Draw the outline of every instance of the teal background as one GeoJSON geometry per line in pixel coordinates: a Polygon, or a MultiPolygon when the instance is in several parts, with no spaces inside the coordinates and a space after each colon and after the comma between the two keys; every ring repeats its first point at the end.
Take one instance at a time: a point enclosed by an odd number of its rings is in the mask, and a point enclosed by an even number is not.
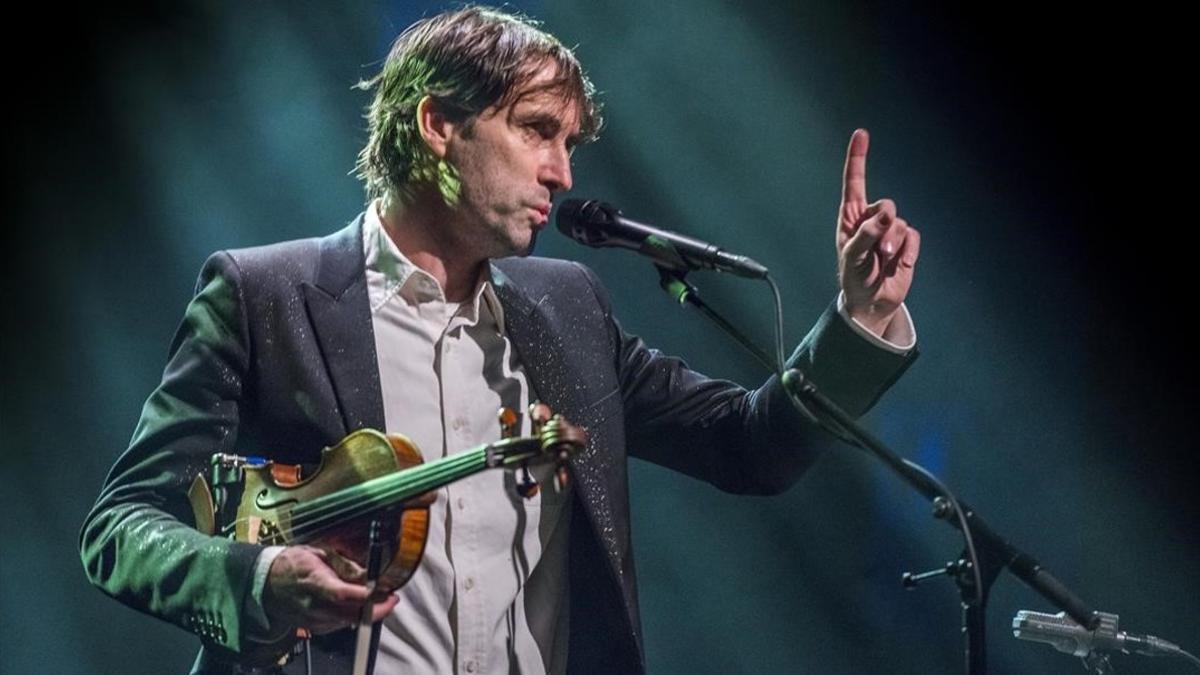
{"type": "MultiPolygon", "coordinates": [[[[1182,18],[1134,6],[1108,15],[1025,4],[970,10],[884,2],[611,2],[516,2],[577,50],[603,95],[608,123],[600,142],[576,153],[574,196],[603,198],[636,218],[717,242],[769,265],[784,291],[788,342],[797,342],[836,292],[832,236],[846,142],[856,126],[872,130],[868,196],[892,198],[925,239],[911,306],[923,355],[865,422],[895,449],[935,471],[1001,531],[1130,632],[1157,634],[1200,652],[1195,378],[1196,247],[1192,131],[1182,18]]],[[[2,305],[0,673],[186,673],[197,641],[183,632],[119,606],[88,585],[77,557],[77,532],[108,468],[127,442],[205,256],[213,250],[323,234],[351,219],[362,208],[362,190],[349,173],[364,136],[357,80],[374,72],[396,32],[444,3],[141,3],[87,15],[48,4],[11,23],[6,45],[5,222],[2,305]]],[[[958,671],[958,595],[944,580],[905,593],[898,575],[939,566],[959,553],[960,540],[878,464],[850,449],[827,454],[796,488],[779,498],[737,498],[639,461],[629,464],[648,663],[654,673],[925,673],[958,671]]],[[[582,249],[547,231],[536,253],[585,261],[608,284],[625,327],[706,372],[754,386],[765,374],[716,330],[659,294],[651,266],[630,254],[582,249]]],[[[1079,672],[1071,657],[1010,637],[1008,626],[1017,609],[1051,609],[1011,576],[995,586],[989,617],[991,666],[996,673],[1079,672]]],[[[761,284],[697,273],[693,279],[711,301],[765,343],[770,337],[769,293],[761,284]]],[[[1122,657],[1122,673],[1195,672],[1183,663],[1122,657]]]]}

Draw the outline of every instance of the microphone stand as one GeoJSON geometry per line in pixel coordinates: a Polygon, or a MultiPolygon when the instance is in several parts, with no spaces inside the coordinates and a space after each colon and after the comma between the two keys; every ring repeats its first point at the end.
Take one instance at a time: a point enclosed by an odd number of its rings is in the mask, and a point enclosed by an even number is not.
{"type": "MultiPolygon", "coordinates": [[[[1006,569],[1047,600],[1089,630],[1097,629],[1101,617],[1034,559],[999,535],[968,505],[960,501],[928,471],[894,452],[857,423],[852,417],[824,395],[798,369],[790,368],[781,374],[782,383],[793,404],[806,416],[818,415],[822,426],[844,441],[865,450],[880,460],[906,483],[933,503],[933,516],[959,529],[964,537],[964,549],[960,559],[940,569],[915,575],[906,573],[901,580],[909,589],[925,579],[942,575],[951,576],[960,589],[965,672],[969,675],[986,674],[986,606],[991,587],[1001,572],[1006,569]]],[[[660,275],[660,285],[679,303],[692,305],[745,348],[772,372],[777,370],[772,359],[746,336],[703,301],[697,289],[684,279],[687,270],[656,265],[660,275]]]]}
{"type": "Polygon", "coordinates": [[[970,505],[956,501],[938,481],[917,465],[899,456],[859,425],[835,404],[822,394],[795,368],[784,373],[783,383],[790,395],[831,419],[863,448],[878,458],[903,480],[933,503],[935,517],[946,521],[963,532],[968,548],[974,547],[976,562],[961,560],[947,566],[946,570],[904,577],[910,586],[932,575],[945,573],[952,576],[960,589],[962,608],[966,672],[972,675],[986,672],[985,632],[987,600],[992,584],[1005,568],[1043,597],[1089,630],[1097,628],[1101,618],[1088,605],[1038,563],[1036,559],[1013,545],[994,531],[970,505]]]}
{"type": "Polygon", "coordinates": [[[697,289],[685,279],[686,271],[670,268],[656,263],[655,266],[659,273],[660,285],[678,304],[690,304],[734,339],[772,373],[776,370],[773,359],[735,326],[718,313],[701,298],[697,289]]]}

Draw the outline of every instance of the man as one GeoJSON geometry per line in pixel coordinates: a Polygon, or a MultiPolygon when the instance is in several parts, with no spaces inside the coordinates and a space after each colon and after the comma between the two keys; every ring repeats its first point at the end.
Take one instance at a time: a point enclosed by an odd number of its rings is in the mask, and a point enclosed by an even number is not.
{"type": "MultiPolygon", "coordinates": [[[[204,642],[196,672],[230,672],[240,653],[300,626],[323,635],[334,659],[316,667],[344,673],[341,630],[355,621],[368,595],[360,568],[307,545],[269,548],[207,536],[193,529],[187,490],[215,452],[265,455],[283,463],[316,463],[320,450],[359,428],[408,434],[429,461],[498,438],[495,410],[541,400],[590,432],[587,448],[572,460],[573,485],[561,495],[545,489],[527,500],[514,494],[512,475],[489,471],[437,491],[424,558],[410,583],[374,606],[374,619],[384,621],[376,672],[637,672],[644,669],[630,537],[625,459],[627,451],[738,493],[772,493],[789,487],[814,458],[815,430],[792,408],[776,377],[754,391],[703,377],[623,332],[613,318],[606,294],[591,272],[574,263],[523,258],[546,223],[554,195],[571,188],[570,150],[595,135],[600,123],[590,84],[570,51],[526,20],[489,9],[469,8],[420,21],[399,37],[379,75],[366,85],[377,91],[369,112],[370,138],[358,164],[374,201],[350,226],[328,237],[215,254],[206,265],[171,352],[162,382],[148,401],[130,447],[115,465],[80,537],[83,561],[93,583],[123,602],[200,634],[204,642]]],[[[850,140],[837,238],[841,299],[819,322],[790,360],[853,414],[863,412],[912,359],[913,331],[903,303],[911,281],[920,241],[887,200],[866,203],[866,133],[859,130],[850,140]]]]}

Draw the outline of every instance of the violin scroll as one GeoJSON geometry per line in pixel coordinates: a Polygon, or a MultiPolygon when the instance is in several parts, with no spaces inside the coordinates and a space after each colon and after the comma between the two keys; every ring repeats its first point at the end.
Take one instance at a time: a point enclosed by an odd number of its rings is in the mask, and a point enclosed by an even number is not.
{"type": "Polygon", "coordinates": [[[554,485],[556,493],[565,489],[569,482],[568,464],[569,456],[587,446],[587,433],[583,428],[570,423],[560,415],[553,414],[549,406],[539,401],[529,406],[529,416],[531,424],[531,436],[521,439],[514,439],[515,429],[519,423],[517,415],[507,408],[501,408],[499,415],[503,438],[531,442],[536,446],[519,455],[518,481],[516,487],[519,495],[527,499],[534,497],[539,492],[539,485],[529,470],[531,463],[555,462],[554,485]]]}

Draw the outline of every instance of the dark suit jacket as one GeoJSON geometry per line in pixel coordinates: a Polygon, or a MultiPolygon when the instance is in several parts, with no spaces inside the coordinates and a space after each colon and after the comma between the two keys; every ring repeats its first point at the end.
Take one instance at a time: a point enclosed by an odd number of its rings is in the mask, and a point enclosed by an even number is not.
{"type": "MultiPolygon", "coordinates": [[[[162,382],[149,398],[128,450],[116,462],[81,534],[81,554],[90,580],[114,598],[200,635],[206,646],[197,665],[201,671],[221,671],[211,655],[229,656],[244,648],[248,627],[243,611],[260,547],[202,535],[194,529],[186,492],[196,475],[207,475],[214,452],[264,455],[286,463],[315,463],[322,449],[361,427],[384,429],[384,415],[364,271],[360,218],[331,236],[214,254],[207,262],[170,351],[162,382]]],[[[578,263],[536,258],[496,260],[491,269],[496,292],[504,307],[508,334],[522,359],[534,395],[589,432],[587,449],[572,461],[575,490],[569,564],[571,599],[569,666],[572,671],[639,672],[644,669],[636,583],[630,537],[626,454],[641,457],[738,493],[773,494],[791,486],[815,458],[818,432],[795,412],[775,377],[755,391],[707,378],[625,334],[614,320],[606,293],[592,273],[578,263]]],[[[874,347],[853,332],[831,307],[789,360],[855,415],[865,411],[912,360],[874,347]]]]}

